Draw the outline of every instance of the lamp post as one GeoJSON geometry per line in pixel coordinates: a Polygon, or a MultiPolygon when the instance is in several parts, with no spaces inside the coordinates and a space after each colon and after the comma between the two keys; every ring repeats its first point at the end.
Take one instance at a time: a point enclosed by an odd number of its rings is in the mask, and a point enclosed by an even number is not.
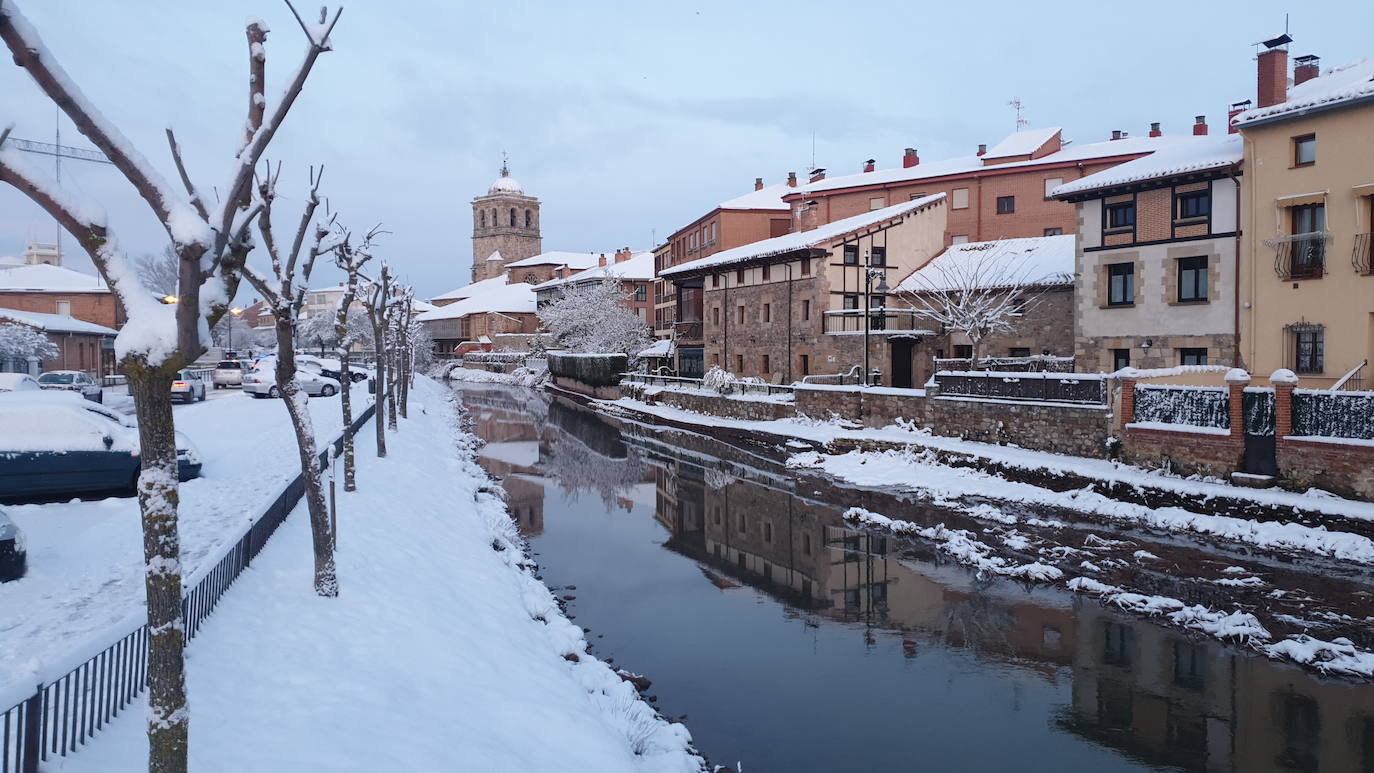
{"type": "Polygon", "coordinates": [[[869,341],[871,324],[870,309],[871,292],[875,289],[880,293],[885,294],[890,290],[885,281],[885,270],[873,267],[871,263],[871,250],[865,250],[864,258],[865,268],[864,319],[863,386],[871,386],[869,341]],[[876,288],[872,287],[875,278],[879,280],[876,288]]]}
{"type": "Polygon", "coordinates": [[[226,348],[233,349],[232,333],[234,328],[235,320],[242,314],[243,309],[236,307],[228,309],[232,316],[228,321],[228,328],[226,348]]]}

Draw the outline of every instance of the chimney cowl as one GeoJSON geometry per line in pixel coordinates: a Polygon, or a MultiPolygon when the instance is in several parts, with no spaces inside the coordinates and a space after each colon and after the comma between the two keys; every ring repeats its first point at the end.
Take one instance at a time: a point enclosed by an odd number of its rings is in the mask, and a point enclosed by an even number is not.
{"type": "Polygon", "coordinates": [[[1111,140],[1119,140],[1122,138],[1123,132],[1120,130],[1113,130],[1111,136],[1111,140]]]}
{"type": "Polygon", "coordinates": [[[809,183],[814,183],[825,179],[825,168],[816,168],[811,171],[809,179],[809,183]]]}
{"type": "Polygon", "coordinates": [[[985,143],[981,143],[978,145],[977,156],[982,156],[986,154],[987,150],[987,146],[985,143]]]}
{"type": "Polygon", "coordinates": [[[1205,115],[1195,116],[1195,122],[1193,128],[1193,135],[1198,136],[1206,136],[1208,133],[1208,128],[1205,115]]]}
{"type": "Polygon", "coordinates": [[[1158,137],[1162,136],[1161,123],[1159,122],[1152,122],[1150,125],[1149,137],[1158,137]]]}
{"type": "Polygon", "coordinates": [[[762,190],[764,186],[763,177],[756,177],[754,183],[754,191],[762,190]]]}
{"type": "Polygon", "coordinates": [[[863,165],[863,172],[866,173],[873,172],[875,168],[875,159],[870,158],[865,161],[863,165]]]}
{"type": "Polygon", "coordinates": [[[797,187],[797,177],[796,172],[788,172],[787,183],[788,187],[797,187]]]}
{"type": "Polygon", "coordinates": [[[919,165],[919,157],[916,148],[907,148],[904,150],[903,163],[903,168],[909,168],[919,165]]]}
{"type": "Polygon", "coordinates": [[[1299,85],[1315,78],[1320,74],[1320,58],[1315,55],[1308,54],[1294,58],[1293,81],[1294,86],[1299,85]]]}
{"type": "Polygon", "coordinates": [[[604,253],[600,253],[598,261],[598,267],[606,267],[607,263],[606,255],[604,253]]]}

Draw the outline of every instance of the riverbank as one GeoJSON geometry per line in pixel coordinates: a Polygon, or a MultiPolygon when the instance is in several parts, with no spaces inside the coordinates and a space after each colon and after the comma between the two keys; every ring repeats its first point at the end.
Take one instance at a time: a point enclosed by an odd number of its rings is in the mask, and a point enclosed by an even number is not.
{"type": "MultiPolygon", "coordinates": [[[[311,592],[310,537],[306,513],[298,507],[225,597],[187,652],[191,702],[191,768],[196,771],[407,770],[698,772],[704,764],[691,748],[687,728],[664,720],[609,665],[589,655],[585,633],[565,617],[553,595],[535,576],[499,489],[474,462],[480,442],[461,428],[461,414],[441,385],[421,377],[412,393],[411,414],[388,439],[388,458],[376,459],[372,432],[359,434],[359,492],[338,495],[340,598],[320,599],[311,592]]],[[[130,712],[59,769],[67,771],[133,770],[143,764],[147,743],[138,712],[130,712]]]]}

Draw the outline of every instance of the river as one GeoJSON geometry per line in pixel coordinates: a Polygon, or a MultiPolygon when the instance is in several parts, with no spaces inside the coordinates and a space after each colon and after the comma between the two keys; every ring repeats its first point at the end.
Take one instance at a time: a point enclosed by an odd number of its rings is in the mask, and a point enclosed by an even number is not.
{"type": "Polygon", "coordinates": [[[747,465],[749,454],[712,454],[708,443],[619,428],[587,409],[533,390],[482,384],[454,384],[485,446],[480,461],[507,489],[512,516],[531,545],[544,581],[567,601],[568,614],[587,630],[595,655],[653,680],[648,693],[665,716],[683,718],[700,750],[716,764],[742,764],[744,771],[1102,771],[1180,770],[1249,773],[1264,771],[1374,771],[1374,686],[1324,679],[1299,669],[1107,609],[1096,600],[1048,587],[977,576],[926,545],[850,529],[839,516],[851,503],[833,489],[813,491],[765,460],[747,465]]]}

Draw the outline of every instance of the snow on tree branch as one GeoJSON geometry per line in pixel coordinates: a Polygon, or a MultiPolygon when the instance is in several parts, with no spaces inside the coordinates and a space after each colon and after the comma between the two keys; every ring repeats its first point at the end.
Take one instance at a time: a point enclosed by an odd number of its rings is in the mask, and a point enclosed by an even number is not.
{"type": "Polygon", "coordinates": [[[41,331],[22,324],[7,322],[0,318],[0,359],[20,359],[35,358],[41,360],[59,357],[58,347],[41,331]]]}
{"type": "Polygon", "coordinates": [[[574,352],[604,353],[615,352],[633,354],[645,348],[651,341],[648,325],[626,305],[628,294],[624,289],[622,277],[609,275],[600,281],[565,288],[556,299],[538,311],[540,321],[560,345],[574,352]]]}

